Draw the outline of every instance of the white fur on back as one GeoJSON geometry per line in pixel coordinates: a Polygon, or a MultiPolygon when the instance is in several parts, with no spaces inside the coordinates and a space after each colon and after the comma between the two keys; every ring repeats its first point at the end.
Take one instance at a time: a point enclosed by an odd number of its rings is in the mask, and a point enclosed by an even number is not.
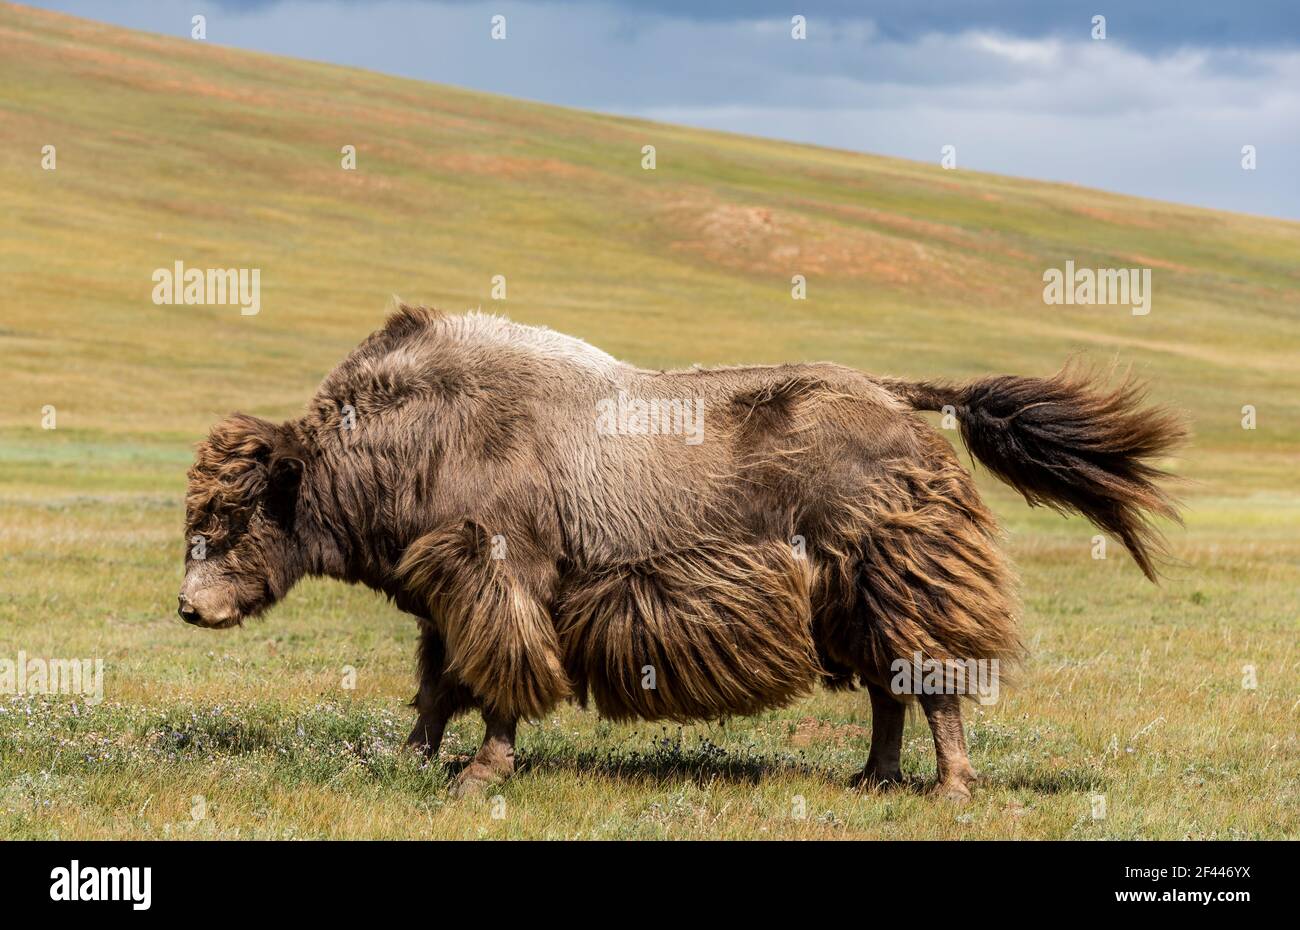
{"type": "Polygon", "coordinates": [[[468,343],[495,344],[531,350],[543,358],[559,361],[600,374],[611,374],[621,363],[607,353],[580,339],[546,328],[515,323],[503,317],[473,311],[463,315],[443,318],[441,322],[458,338],[468,343]]]}

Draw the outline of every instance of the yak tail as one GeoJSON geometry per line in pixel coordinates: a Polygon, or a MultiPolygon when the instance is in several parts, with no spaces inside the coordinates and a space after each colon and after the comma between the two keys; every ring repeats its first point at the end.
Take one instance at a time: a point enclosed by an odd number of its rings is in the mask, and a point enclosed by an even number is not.
{"type": "Polygon", "coordinates": [[[1175,501],[1159,484],[1173,478],[1154,463],[1188,438],[1184,421],[1169,410],[1144,406],[1145,387],[1130,377],[1112,389],[1096,386],[1093,375],[1067,367],[1050,379],[998,375],[966,383],[886,381],[885,386],[915,409],[954,413],[964,441],[974,458],[1023,495],[1031,507],[1044,504],[1062,512],[1078,512],[1122,542],[1149,580],[1156,581],[1155,561],[1164,551],[1164,540],[1152,520],[1158,515],[1182,524],[1175,501]]]}

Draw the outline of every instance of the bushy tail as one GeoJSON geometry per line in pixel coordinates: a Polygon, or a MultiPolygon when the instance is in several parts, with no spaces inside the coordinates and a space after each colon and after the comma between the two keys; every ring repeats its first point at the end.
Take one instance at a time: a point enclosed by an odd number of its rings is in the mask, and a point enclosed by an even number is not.
{"type": "Polygon", "coordinates": [[[951,405],[965,442],[974,457],[998,477],[1020,492],[1031,506],[1045,504],[1062,512],[1077,512],[1122,541],[1148,579],[1155,580],[1155,559],[1163,550],[1163,539],[1151,520],[1157,515],[1181,522],[1175,502],[1158,483],[1172,478],[1153,463],[1188,438],[1182,418],[1164,409],[1143,406],[1145,388],[1130,377],[1113,389],[1096,388],[1089,373],[1068,368],[1049,379],[997,375],[967,383],[885,381],[885,386],[918,410],[940,411],[951,405]]]}

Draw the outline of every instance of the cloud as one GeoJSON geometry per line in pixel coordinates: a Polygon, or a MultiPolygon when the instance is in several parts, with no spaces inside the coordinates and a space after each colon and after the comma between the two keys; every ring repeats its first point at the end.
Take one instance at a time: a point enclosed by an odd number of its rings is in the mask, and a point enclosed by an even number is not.
{"type": "MultiPolygon", "coordinates": [[[[1159,52],[1187,44],[1200,47],[1237,46],[1274,47],[1300,45],[1300,14],[1293,0],[1253,0],[1247,5],[1229,5],[1220,0],[1145,0],[1137,10],[1125,2],[1110,9],[1095,0],[984,0],[975,4],[967,0],[874,0],[868,5],[859,0],[712,0],[703,3],[698,0],[610,0],[612,8],[636,17],[654,16],[696,22],[729,22],[764,20],[785,23],[797,12],[818,26],[861,21],[866,11],[882,36],[905,42],[928,34],[991,30],[1014,37],[1065,37],[1089,30],[1093,15],[1105,14],[1112,36],[1159,52]]],[[[283,0],[220,0],[215,5],[230,11],[253,12],[279,5],[283,0]]],[[[474,0],[411,0],[411,6],[474,7],[474,0]]],[[[304,5],[323,7],[331,5],[371,6],[372,0],[301,0],[304,5]]],[[[533,5],[553,12],[572,6],[564,0],[538,0],[533,5]]]]}

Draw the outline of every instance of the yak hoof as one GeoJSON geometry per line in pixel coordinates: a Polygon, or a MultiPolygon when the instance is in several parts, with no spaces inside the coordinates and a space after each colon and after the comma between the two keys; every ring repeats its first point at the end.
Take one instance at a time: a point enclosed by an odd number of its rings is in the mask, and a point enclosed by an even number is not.
{"type": "Polygon", "coordinates": [[[450,797],[454,799],[482,796],[488,788],[504,781],[507,773],[500,773],[479,762],[473,762],[458,775],[449,790],[450,797]]]}
{"type": "Polygon", "coordinates": [[[936,784],[932,790],[932,795],[938,798],[960,804],[968,803],[971,799],[971,791],[966,781],[958,778],[950,778],[936,784]]]}

